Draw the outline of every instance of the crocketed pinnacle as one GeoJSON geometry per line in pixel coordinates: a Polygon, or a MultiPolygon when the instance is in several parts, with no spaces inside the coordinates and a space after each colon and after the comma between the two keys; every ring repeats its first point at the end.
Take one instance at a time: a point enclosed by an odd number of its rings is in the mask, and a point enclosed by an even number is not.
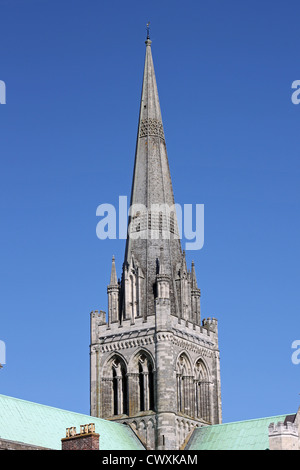
{"type": "Polygon", "coordinates": [[[112,260],[111,276],[110,279],[110,286],[114,286],[118,285],[118,281],[117,276],[115,262],[115,258],[113,255],[112,260]]]}

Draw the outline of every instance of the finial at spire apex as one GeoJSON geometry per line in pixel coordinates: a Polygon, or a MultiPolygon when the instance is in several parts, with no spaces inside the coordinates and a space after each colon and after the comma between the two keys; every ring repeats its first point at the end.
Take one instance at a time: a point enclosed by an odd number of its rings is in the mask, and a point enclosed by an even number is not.
{"type": "Polygon", "coordinates": [[[152,41],[150,39],[150,30],[149,25],[150,27],[150,21],[149,21],[146,26],[147,28],[147,38],[145,42],[146,45],[149,46],[151,45],[152,41]]]}

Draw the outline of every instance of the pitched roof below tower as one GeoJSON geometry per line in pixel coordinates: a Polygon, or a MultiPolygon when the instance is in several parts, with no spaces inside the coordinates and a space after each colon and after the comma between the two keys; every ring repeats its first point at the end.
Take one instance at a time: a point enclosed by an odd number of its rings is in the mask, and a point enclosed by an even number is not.
{"type": "Polygon", "coordinates": [[[23,400],[2,395],[0,395],[0,439],[56,450],[61,450],[61,439],[65,437],[66,433],[66,428],[73,427],[80,428],[80,426],[88,423],[95,423],[95,432],[100,434],[100,450],[144,450],[144,447],[130,427],[122,424],[82,414],[64,410],[23,400]]]}
{"type": "Polygon", "coordinates": [[[195,429],[184,450],[265,450],[269,449],[269,440],[268,427],[270,423],[284,422],[287,414],[270,417],[222,424],[202,427],[195,429]]]}

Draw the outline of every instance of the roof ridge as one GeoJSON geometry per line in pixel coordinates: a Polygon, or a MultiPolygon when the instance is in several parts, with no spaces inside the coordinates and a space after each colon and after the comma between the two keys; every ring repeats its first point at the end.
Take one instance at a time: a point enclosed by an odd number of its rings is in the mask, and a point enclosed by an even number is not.
{"type": "Polygon", "coordinates": [[[225,423],[217,424],[206,426],[199,428],[197,429],[202,429],[207,427],[212,428],[210,427],[222,426],[226,425],[243,423],[248,422],[259,421],[263,420],[280,418],[285,417],[289,415],[289,413],[285,414],[282,414],[278,415],[270,416],[259,418],[254,418],[243,420],[229,422],[225,423]]]}

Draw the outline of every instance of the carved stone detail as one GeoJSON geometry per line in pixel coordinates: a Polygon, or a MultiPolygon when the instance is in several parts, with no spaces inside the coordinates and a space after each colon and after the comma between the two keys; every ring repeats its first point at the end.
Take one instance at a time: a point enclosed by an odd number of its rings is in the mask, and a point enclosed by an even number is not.
{"type": "Polygon", "coordinates": [[[165,140],[163,127],[162,122],[157,119],[153,118],[148,118],[141,120],[140,131],[139,137],[147,137],[148,135],[157,136],[164,140],[165,140]]]}
{"type": "Polygon", "coordinates": [[[148,345],[153,344],[153,340],[152,336],[147,338],[140,338],[136,339],[119,341],[112,344],[102,345],[101,348],[101,352],[103,353],[107,352],[114,351],[131,348],[144,346],[148,345]]]}
{"type": "Polygon", "coordinates": [[[182,339],[178,338],[174,336],[172,341],[174,345],[186,350],[188,350],[204,357],[206,357],[210,358],[214,357],[214,351],[213,351],[209,349],[203,348],[199,346],[182,339]]]}

